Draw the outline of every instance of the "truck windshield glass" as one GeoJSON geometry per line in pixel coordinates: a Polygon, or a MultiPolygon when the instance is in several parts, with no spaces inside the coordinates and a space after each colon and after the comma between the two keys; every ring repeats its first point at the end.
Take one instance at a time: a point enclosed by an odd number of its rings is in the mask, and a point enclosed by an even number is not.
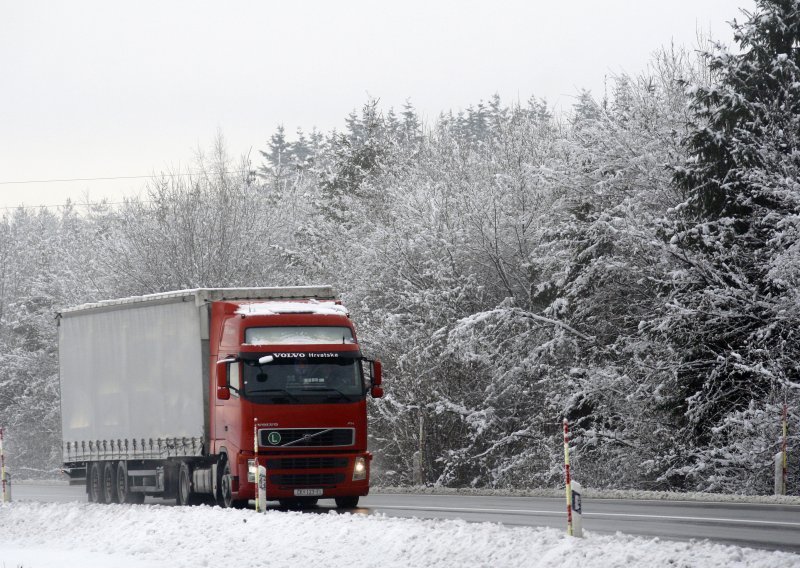
{"type": "Polygon", "coordinates": [[[355,354],[343,353],[326,356],[317,355],[298,357],[274,354],[275,358],[272,362],[260,366],[257,359],[244,361],[244,395],[255,402],[282,404],[309,404],[354,402],[364,397],[365,391],[360,360],[355,354]]]}
{"type": "Polygon", "coordinates": [[[277,345],[324,344],[353,344],[354,340],[351,329],[347,327],[329,326],[288,326],[284,327],[254,327],[245,329],[245,343],[252,345],[277,345]]]}

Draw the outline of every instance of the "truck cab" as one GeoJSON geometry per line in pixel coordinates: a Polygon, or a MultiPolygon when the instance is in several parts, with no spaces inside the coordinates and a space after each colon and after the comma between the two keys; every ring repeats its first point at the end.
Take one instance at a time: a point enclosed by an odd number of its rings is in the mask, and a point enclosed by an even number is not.
{"type": "Polygon", "coordinates": [[[224,506],[240,505],[256,497],[255,477],[258,466],[266,467],[266,499],[277,500],[287,506],[309,505],[321,498],[333,498],[340,507],[356,507],[359,497],[368,494],[371,455],[367,450],[367,396],[381,397],[380,364],[364,358],[359,347],[355,328],[345,308],[336,301],[214,302],[211,313],[211,366],[210,429],[213,434],[211,452],[222,456],[216,475],[219,499],[224,506]]]}

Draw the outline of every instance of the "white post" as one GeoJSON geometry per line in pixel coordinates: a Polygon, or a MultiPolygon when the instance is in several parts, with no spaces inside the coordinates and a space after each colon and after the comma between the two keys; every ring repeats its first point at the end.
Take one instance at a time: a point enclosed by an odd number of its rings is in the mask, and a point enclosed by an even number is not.
{"type": "Polygon", "coordinates": [[[5,467],[5,463],[3,445],[4,429],[0,427],[0,478],[2,486],[2,503],[11,502],[10,489],[10,485],[7,478],[5,467]]]}
{"type": "Polygon", "coordinates": [[[774,457],[774,495],[786,495],[786,488],[784,482],[784,452],[778,452],[774,457]]]}
{"type": "Polygon", "coordinates": [[[570,466],[569,451],[569,430],[567,417],[563,421],[564,458],[565,470],[565,488],[566,496],[567,518],[567,534],[573,536],[574,532],[573,529],[572,492],[570,466]]]}
{"type": "Polygon", "coordinates": [[[582,528],[582,489],[580,483],[573,479],[571,480],[572,516],[572,535],[579,538],[583,537],[582,528]]]}
{"type": "Polygon", "coordinates": [[[259,465],[257,468],[257,477],[258,481],[257,488],[258,495],[257,500],[258,507],[257,512],[266,512],[267,506],[267,471],[265,466],[259,465]]]}

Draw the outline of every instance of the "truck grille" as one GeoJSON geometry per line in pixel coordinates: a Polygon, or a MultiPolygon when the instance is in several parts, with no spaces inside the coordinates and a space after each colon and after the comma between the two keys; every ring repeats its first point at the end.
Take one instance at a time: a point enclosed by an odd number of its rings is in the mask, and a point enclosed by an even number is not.
{"type": "Polygon", "coordinates": [[[321,474],[274,474],[269,477],[271,483],[279,486],[298,487],[308,486],[315,487],[335,485],[344,482],[345,476],[341,473],[325,473],[321,474]]]}
{"type": "Polygon", "coordinates": [[[311,457],[286,457],[288,458],[268,459],[267,464],[267,470],[302,470],[325,469],[342,469],[347,467],[348,463],[348,458],[326,457],[319,458],[311,457]]]}
{"type": "Polygon", "coordinates": [[[349,446],[354,445],[354,428],[333,428],[329,429],[321,428],[307,428],[305,429],[263,429],[259,431],[259,445],[266,447],[279,447],[283,446],[298,447],[326,447],[349,446]]]}

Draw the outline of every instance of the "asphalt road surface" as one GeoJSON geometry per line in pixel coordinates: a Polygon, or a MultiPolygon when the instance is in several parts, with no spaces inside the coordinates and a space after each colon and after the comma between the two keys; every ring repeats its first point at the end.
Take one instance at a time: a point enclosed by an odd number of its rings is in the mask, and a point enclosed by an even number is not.
{"type": "MultiPolygon", "coordinates": [[[[675,540],[708,539],[715,542],[800,553],[800,505],[788,505],[604,499],[583,499],[583,530],[601,533],[623,533],[675,540]]],[[[488,522],[515,525],[566,528],[566,509],[564,499],[557,498],[398,494],[373,494],[361,499],[359,508],[353,511],[360,514],[383,514],[394,517],[461,519],[471,522],[488,522]]],[[[64,485],[14,485],[12,494],[15,501],[63,502],[86,501],[84,488],[64,485]]],[[[333,508],[333,500],[321,500],[319,507],[308,511],[326,513],[333,508]]],[[[175,502],[148,498],[148,503],[171,504],[175,502]]]]}

